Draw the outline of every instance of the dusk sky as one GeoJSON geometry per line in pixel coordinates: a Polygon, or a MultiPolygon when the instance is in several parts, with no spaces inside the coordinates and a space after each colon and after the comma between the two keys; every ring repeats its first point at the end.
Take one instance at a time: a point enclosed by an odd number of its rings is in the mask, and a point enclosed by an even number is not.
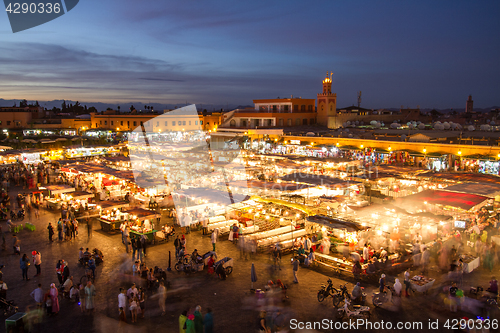
{"type": "Polygon", "coordinates": [[[88,102],[107,102],[125,105],[132,101],[171,103],[251,105],[253,99],[298,96],[315,99],[327,70],[334,72],[332,89],[338,96],[338,108],[355,104],[357,91],[362,91],[362,106],[369,108],[413,107],[430,108],[463,108],[468,95],[472,94],[476,107],[500,106],[500,1],[238,1],[82,0],[73,10],[53,21],[13,35],[6,13],[0,14],[0,98],[38,100],[67,99],[88,102]]]}

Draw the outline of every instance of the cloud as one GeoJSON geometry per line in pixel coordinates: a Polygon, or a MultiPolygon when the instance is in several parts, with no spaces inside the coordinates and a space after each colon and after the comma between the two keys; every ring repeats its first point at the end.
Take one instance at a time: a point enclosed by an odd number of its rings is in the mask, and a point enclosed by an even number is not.
{"type": "Polygon", "coordinates": [[[106,55],[52,44],[26,43],[13,44],[5,43],[0,46],[0,61],[3,65],[3,70],[0,76],[0,85],[4,98],[53,99],[62,98],[76,100],[126,101],[141,99],[146,99],[161,103],[179,103],[188,100],[194,103],[222,103],[251,104],[251,97],[256,98],[273,91],[285,80],[295,82],[299,81],[299,76],[288,74],[278,76],[258,71],[252,72],[244,71],[238,72],[227,69],[201,71],[191,70],[187,63],[176,63],[136,56],[106,55]],[[248,96],[248,87],[252,87],[255,96],[248,96]]]}

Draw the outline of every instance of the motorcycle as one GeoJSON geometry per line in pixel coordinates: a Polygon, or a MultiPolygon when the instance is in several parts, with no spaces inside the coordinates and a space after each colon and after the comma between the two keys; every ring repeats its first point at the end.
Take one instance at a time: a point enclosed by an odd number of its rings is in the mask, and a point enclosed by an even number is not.
{"type": "Polygon", "coordinates": [[[372,302],[375,307],[379,307],[386,303],[391,302],[392,302],[392,294],[394,290],[392,287],[387,287],[386,285],[384,292],[375,292],[372,296],[372,302]]]}
{"type": "Polygon", "coordinates": [[[339,308],[338,311],[339,316],[341,319],[358,318],[364,318],[369,319],[370,317],[370,308],[367,306],[353,305],[351,310],[350,306],[351,304],[348,298],[345,298],[343,307],[339,308]]]}
{"type": "Polygon", "coordinates": [[[317,295],[318,301],[321,302],[329,296],[332,296],[333,300],[333,306],[337,308],[343,298],[350,298],[350,296],[346,286],[347,284],[342,285],[341,284],[339,289],[334,288],[331,279],[328,279],[328,286],[322,285],[317,295]]]}
{"type": "Polygon", "coordinates": [[[328,296],[333,296],[333,295],[332,291],[334,290],[333,285],[331,279],[327,279],[329,280],[327,281],[328,285],[321,285],[321,287],[317,294],[317,297],[319,302],[323,302],[328,296]]]}
{"type": "Polygon", "coordinates": [[[174,266],[175,270],[179,272],[183,271],[187,273],[193,272],[197,271],[196,270],[193,263],[192,262],[189,254],[185,254],[184,256],[177,258],[177,262],[174,266]]]}
{"type": "Polygon", "coordinates": [[[10,300],[6,300],[5,298],[0,297],[0,309],[3,310],[5,316],[11,315],[18,312],[18,307],[14,305],[14,301],[10,300]]]}
{"type": "Polygon", "coordinates": [[[23,220],[25,216],[25,214],[24,210],[19,210],[17,214],[13,211],[10,212],[10,219],[13,221],[19,220],[23,220]]]}

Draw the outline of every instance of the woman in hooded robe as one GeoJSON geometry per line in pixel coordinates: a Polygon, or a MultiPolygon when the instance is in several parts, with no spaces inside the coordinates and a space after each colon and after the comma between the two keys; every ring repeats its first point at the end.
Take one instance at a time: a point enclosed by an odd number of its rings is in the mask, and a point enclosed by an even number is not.
{"type": "Polygon", "coordinates": [[[58,291],[54,283],[53,282],[50,286],[50,289],[49,294],[51,298],[52,302],[52,313],[57,314],[59,311],[58,291]]]}

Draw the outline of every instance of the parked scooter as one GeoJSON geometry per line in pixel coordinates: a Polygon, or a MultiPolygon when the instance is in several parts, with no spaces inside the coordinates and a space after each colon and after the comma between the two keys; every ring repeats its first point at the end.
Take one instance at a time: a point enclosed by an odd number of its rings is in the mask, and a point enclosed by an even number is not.
{"type": "Polygon", "coordinates": [[[367,306],[354,305],[351,307],[350,299],[346,298],[344,300],[344,305],[340,308],[338,310],[339,317],[342,319],[359,318],[364,318],[369,319],[370,317],[370,308],[367,306]]]}

